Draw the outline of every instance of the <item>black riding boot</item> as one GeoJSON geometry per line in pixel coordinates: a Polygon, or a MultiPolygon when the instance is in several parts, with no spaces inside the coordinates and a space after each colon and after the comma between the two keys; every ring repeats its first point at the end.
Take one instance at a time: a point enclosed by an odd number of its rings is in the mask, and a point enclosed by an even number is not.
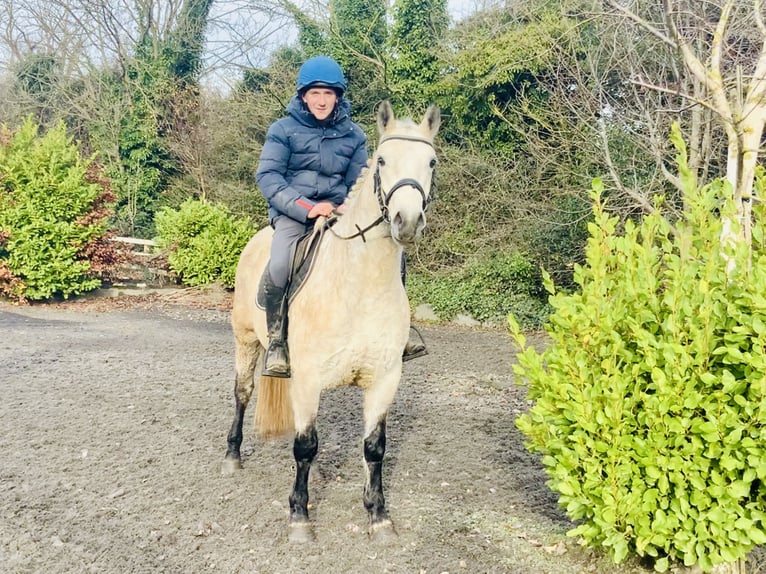
{"type": "Polygon", "coordinates": [[[265,284],[265,303],[269,342],[265,355],[264,362],[263,375],[281,378],[290,378],[289,356],[286,337],[287,317],[286,290],[274,285],[266,269],[267,277],[265,284]]]}
{"type": "MultiPolygon", "coordinates": [[[[411,326],[410,328],[408,340],[404,349],[402,358],[403,362],[407,361],[427,355],[428,352],[421,334],[418,330],[411,326]]],[[[405,285],[406,281],[406,260],[404,255],[402,255],[401,268],[401,274],[402,284],[405,285]]]]}

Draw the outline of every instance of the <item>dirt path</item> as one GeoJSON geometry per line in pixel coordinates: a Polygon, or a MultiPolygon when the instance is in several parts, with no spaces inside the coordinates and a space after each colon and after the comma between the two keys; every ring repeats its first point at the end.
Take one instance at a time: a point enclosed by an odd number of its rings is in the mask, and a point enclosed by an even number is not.
{"type": "Polygon", "coordinates": [[[557,507],[537,459],[525,451],[513,419],[525,407],[524,390],[513,384],[511,340],[503,332],[422,326],[432,354],[405,365],[403,382],[388,421],[388,448],[384,477],[388,505],[400,536],[393,547],[375,547],[366,538],[366,516],[362,505],[361,394],[354,389],[333,390],[323,397],[318,424],[320,452],[311,473],[310,492],[318,541],[309,547],[297,547],[286,541],[287,499],[293,478],[291,442],[258,443],[249,424],[244,444],[244,469],[233,477],[220,476],[225,440],[232,414],[233,352],[227,314],[221,307],[187,306],[152,298],[140,304],[122,302],[23,307],[0,304],[0,572],[191,573],[407,573],[424,574],[629,572],[581,550],[563,535],[571,526],[557,507]]]}

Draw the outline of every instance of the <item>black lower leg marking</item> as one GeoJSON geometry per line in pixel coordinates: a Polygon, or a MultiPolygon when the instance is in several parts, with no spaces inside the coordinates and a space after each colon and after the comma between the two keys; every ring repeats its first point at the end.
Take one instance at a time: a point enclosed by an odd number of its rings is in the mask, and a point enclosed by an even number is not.
{"type": "Polygon", "coordinates": [[[363,497],[364,505],[369,514],[372,525],[387,520],[387,514],[383,492],[382,477],[382,464],[385,453],[386,443],[386,422],[383,418],[375,428],[364,440],[364,455],[367,467],[367,477],[363,497]]]}
{"type": "Polygon", "coordinates": [[[290,521],[308,521],[308,483],[310,467],[318,450],[318,439],[316,429],[313,424],[305,433],[297,434],[294,440],[293,451],[296,464],[296,473],[294,487],[289,499],[290,509],[290,521]]]}
{"type": "Polygon", "coordinates": [[[240,449],[243,438],[243,432],[242,434],[245,407],[240,400],[235,390],[235,414],[227,439],[227,451],[224,459],[240,460],[240,449]]]}

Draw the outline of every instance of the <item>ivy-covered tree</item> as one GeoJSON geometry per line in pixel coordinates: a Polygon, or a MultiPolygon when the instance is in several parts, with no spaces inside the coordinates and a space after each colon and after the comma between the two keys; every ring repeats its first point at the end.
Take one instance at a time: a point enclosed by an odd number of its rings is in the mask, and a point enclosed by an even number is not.
{"type": "Polygon", "coordinates": [[[343,68],[349,83],[348,97],[353,101],[356,116],[372,116],[374,108],[379,101],[387,96],[388,91],[385,84],[386,48],[387,27],[386,22],[386,2],[382,0],[332,0],[331,5],[331,53],[343,68]]]}
{"type": "Polygon", "coordinates": [[[23,100],[31,110],[40,125],[47,125],[54,119],[57,102],[56,89],[61,79],[61,60],[51,53],[38,53],[32,52],[19,62],[15,69],[14,89],[16,96],[23,100]]]}
{"type": "Polygon", "coordinates": [[[204,47],[205,32],[213,0],[185,0],[179,14],[176,24],[165,43],[164,51],[167,59],[170,76],[196,85],[199,75],[204,47]]]}
{"type": "Polygon", "coordinates": [[[297,42],[297,46],[304,54],[325,54],[327,51],[327,45],[328,31],[326,23],[316,19],[307,13],[299,6],[289,0],[282,0],[283,7],[292,19],[298,30],[297,42]]]}
{"type": "Polygon", "coordinates": [[[117,224],[121,232],[149,237],[153,232],[153,217],[156,210],[163,205],[163,196],[174,179],[189,170],[183,159],[196,156],[187,139],[179,143],[179,138],[186,138],[198,125],[199,96],[197,85],[204,42],[204,34],[212,0],[185,0],[177,16],[174,27],[163,37],[157,35],[150,13],[143,14],[140,34],[133,59],[128,62],[126,73],[118,85],[117,98],[127,98],[129,104],[119,126],[118,147],[119,163],[112,172],[118,191],[117,224]]]}
{"type": "Polygon", "coordinates": [[[446,0],[395,0],[393,7],[393,23],[388,40],[389,50],[387,75],[390,87],[397,101],[406,107],[422,107],[429,104],[434,92],[433,87],[440,75],[440,65],[439,50],[448,28],[449,20],[446,0]]]}
{"type": "Polygon", "coordinates": [[[122,234],[144,237],[151,236],[153,225],[153,215],[159,206],[162,192],[177,173],[177,166],[164,138],[166,131],[160,103],[172,97],[174,84],[161,62],[144,59],[140,51],[138,57],[130,63],[124,81],[115,86],[114,99],[127,105],[122,107],[117,136],[117,155],[109,174],[114,180],[118,198],[115,224],[122,234]]]}
{"type": "Polygon", "coordinates": [[[559,67],[560,45],[578,41],[576,23],[555,10],[546,10],[541,8],[527,13],[496,9],[481,13],[462,24],[452,32],[450,40],[455,46],[455,50],[447,55],[442,65],[450,71],[442,77],[437,88],[439,101],[452,117],[452,136],[461,140],[468,139],[480,145],[514,152],[523,142],[529,129],[538,131],[546,127],[545,109],[547,104],[548,90],[543,79],[555,75],[559,67]]]}

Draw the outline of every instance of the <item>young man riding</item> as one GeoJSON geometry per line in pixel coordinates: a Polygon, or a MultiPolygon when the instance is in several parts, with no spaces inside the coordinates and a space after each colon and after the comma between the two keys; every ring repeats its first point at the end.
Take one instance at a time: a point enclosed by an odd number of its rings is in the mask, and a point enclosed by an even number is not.
{"type": "MultiPolygon", "coordinates": [[[[334,212],[341,212],[348,193],[368,160],[366,136],[361,128],[351,120],[351,105],[343,96],[348,86],[342,69],[331,57],[317,56],[306,61],[300,68],[296,84],[296,94],[287,105],[287,115],[273,123],[268,130],[256,175],[259,189],[269,203],[269,219],[274,231],[265,286],[265,298],[269,343],[264,362],[263,374],[276,377],[290,377],[289,356],[286,338],[286,288],[290,273],[292,249],[298,239],[311,230],[318,216],[328,217],[334,212]]],[[[404,360],[425,354],[425,345],[408,342],[403,355],[404,360]]]]}

